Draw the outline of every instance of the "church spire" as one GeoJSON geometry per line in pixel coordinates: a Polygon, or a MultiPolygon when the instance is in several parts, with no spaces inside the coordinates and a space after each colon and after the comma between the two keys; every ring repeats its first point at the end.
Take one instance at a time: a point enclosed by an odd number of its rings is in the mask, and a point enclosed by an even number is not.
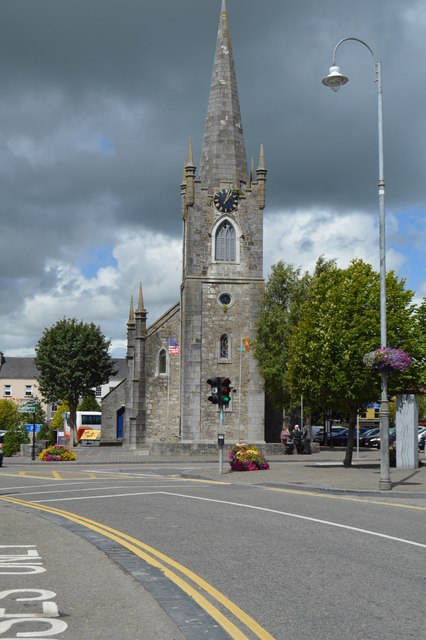
{"type": "Polygon", "coordinates": [[[247,183],[248,179],[248,172],[236,79],[226,2],[222,0],[222,3],[213,70],[200,167],[200,178],[203,186],[212,187],[219,186],[220,182],[233,183],[235,187],[239,188],[241,182],[247,183]]]}

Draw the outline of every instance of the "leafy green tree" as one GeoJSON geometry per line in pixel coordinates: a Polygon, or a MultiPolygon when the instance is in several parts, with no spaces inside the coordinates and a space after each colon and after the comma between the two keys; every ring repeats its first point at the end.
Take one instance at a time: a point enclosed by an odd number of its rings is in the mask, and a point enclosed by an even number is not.
{"type": "Polygon", "coordinates": [[[12,400],[6,399],[0,399],[0,430],[7,430],[17,426],[19,422],[19,415],[17,410],[17,406],[12,400]]]}
{"type": "Polygon", "coordinates": [[[289,355],[290,337],[299,320],[301,305],[307,296],[311,278],[308,273],[301,275],[300,269],[296,269],[291,265],[281,261],[273,266],[262,298],[260,312],[256,326],[256,337],[253,350],[258,361],[260,370],[271,398],[277,408],[281,408],[288,405],[290,401],[289,391],[286,378],[289,355]]]}
{"type": "Polygon", "coordinates": [[[64,425],[63,420],[63,414],[70,411],[68,403],[65,401],[61,401],[57,406],[57,408],[50,422],[50,425],[52,429],[57,431],[62,430],[64,425]]]}
{"type": "Polygon", "coordinates": [[[417,331],[418,338],[421,344],[421,348],[422,358],[419,364],[421,371],[421,381],[423,388],[426,388],[426,298],[424,298],[420,304],[416,309],[415,316],[416,317],[417,331]]]}
{"type": "Polygon", "coordinates": [[[92,393],[85,396],[78,407],[78,411],[95,411],[100,412],[101,408],[96,399],[95,395],[92,393]]]}
{"type": "MultiPolygon", "coordinates": [[[[340,269],[334,266],[323,271],[312,281],[308,297],[301,310],[301,319],[292,335],[288,368],[288,379],[293,393],[304,396],[308,402],[347,416],[349,425],[349,440],[343,465],[350,466],[352,461],[353,439],[357,414],[367,403],[380,397],[380,375],[362,363],[364,354],[380,346],[380,276],[367,264],[360,260],[354,260],[347,269],[340,269]]],[[[415,339],[415,327],[414,306],[410,303],[414,293],[404,289],[404,281],[398,280],[391,271],[387,276],[387,316],[388,342],[390,346],[403,348],[411,353],[420,353],[421,347],[415,339]]],[[[412,387],[418,384],[418,369],[415,364],[412,372],[398,378],[399,374],[389,378],[390,390],[404,384],[412,387]]]]}
{"type": "Polygon", "coordinates": [[[59,399],[66,400],[70,410],[70,420],[73,442],[75,442],[76,413],[80,397],[88,395],[93,387],[105,384],[114,373],[114,363],[108,352],[110,344],[96,325],[82,322],[75,319],[68,319],[64,318],[51,327],[46,329],[35,347],[36,354],[35,363],[41,373],[38,381],[41,392],[47,401],[53,402],[59,399]]]}
{"type": "Polygon", "coordinates": [[[69,408],[67,402],[63,402],[58,405],[56,410],[51,420],[49,425],[44,425],[38,435],[38,439],[43,440],[47,440],[51,444],[56,444],[56,432],[63,429],[63,422],[62,413],[69,412],[69,408]]]}

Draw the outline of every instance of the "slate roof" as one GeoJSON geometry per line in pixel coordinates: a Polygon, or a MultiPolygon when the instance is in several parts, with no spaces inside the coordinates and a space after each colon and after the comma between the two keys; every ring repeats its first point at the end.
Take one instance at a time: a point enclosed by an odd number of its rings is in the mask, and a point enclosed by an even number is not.
{"type": "Polygon", "coordinates": [[[34,363],[34,358],[28,357],[8,357],[3,355],[0,368],[0,378],[17,379],[37,379],[39,376],[39,371],[34,363]]]}
{"type": "MultiPolygon", "coordinates": [[[[1,357],[0,376],[1,379],[37,379],[40,373],[34,363],[34,358],[30,357],[9,357],[2,355],[1,357]]],[[[115,358],[113,360],[117,373],[112,377],[120,380],[126,378],[128,374],[126,360],[123,358],[115,358]]]]}
{"type": "Polygon", "coordinates": [[[115,378],[118,380],[123,380],[127,378],[128,372],[127,363],[125,358],[114,358],[113,360],[115,368],[117,371],[113,378],[115,378]]]}

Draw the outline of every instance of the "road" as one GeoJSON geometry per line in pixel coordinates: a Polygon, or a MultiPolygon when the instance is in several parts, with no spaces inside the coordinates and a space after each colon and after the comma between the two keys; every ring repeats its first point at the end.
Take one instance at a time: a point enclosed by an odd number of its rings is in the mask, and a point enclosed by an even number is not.
{"type": "MultiPolygon", "coordinates": [[[[410,640],[424,635],[426,568],[426,499],[410,498],[343,496],[264,486],[246,486],[178,477],[188,465],[122,464],[69,469],[59,465],[31,467],[14,465],[0,474],[0,501],[3,544],[22,543],[22,525],[26,531],[44,530],[39,543],[49,568],[50,583],[43,577],[43,589],[53,589],[60,611],[67,611],[66,628],[48,636],[57,638],[142,640],[224,638],[275,640],[410,640]],[[87,569],[87,577],[75,576],[66,584],[66,566],[72,573],[73,559],[87,569]],[[10,514],[26,521],[12,530],[10,514]],[[155,629],[159,601],[163,617],[155,629]],[[149,618],[150,608],[157,613],[149,618]]],[[[0,639],[15,637],[4,625],[0,618],[0,639]]],[[[14,588],[10,576],[1,575],[3,589],[14,588]]],[[[27,580],[31,585],[32,575],[20,577],[19,588],[27,580]]],[[[18,631],[35,629],[23,625],[18,631]]]]}

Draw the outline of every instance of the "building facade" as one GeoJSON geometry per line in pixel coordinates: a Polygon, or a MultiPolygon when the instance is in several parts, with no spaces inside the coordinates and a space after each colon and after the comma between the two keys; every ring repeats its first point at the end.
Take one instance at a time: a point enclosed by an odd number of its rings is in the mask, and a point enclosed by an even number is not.
{"type": "Polygon", "coordinates": [[[123,444],[131,449],[155,445],[187,444],[193,446],[216,442],[218,430],[224,430],[228,443],[242,440],[261,443],[265,440],[265,406],[263,382],[250,347],[264,287],[263,272],[263,211],[265,204],[266,173],[263,150],[261,146],[256,170],[248,170],[226,3],[222,0],[221,10],[199,171],[194,163],[192,144],[190,140],[181,185],[181,212],[183,220],[183,266],[180,301],[148,328],[141,285],[136,310],[131,302],[127,331],[128,379],[108,394],[103,403],[104,415],[102,437],[109,441],[116,439],[121,430],[120,421],[124,413],[123,444]],[[229,378],[235,390],[230,404],[222,416],[217,407],[208,401],[210,390],[207,380],[218,376],[229,378]]]}

